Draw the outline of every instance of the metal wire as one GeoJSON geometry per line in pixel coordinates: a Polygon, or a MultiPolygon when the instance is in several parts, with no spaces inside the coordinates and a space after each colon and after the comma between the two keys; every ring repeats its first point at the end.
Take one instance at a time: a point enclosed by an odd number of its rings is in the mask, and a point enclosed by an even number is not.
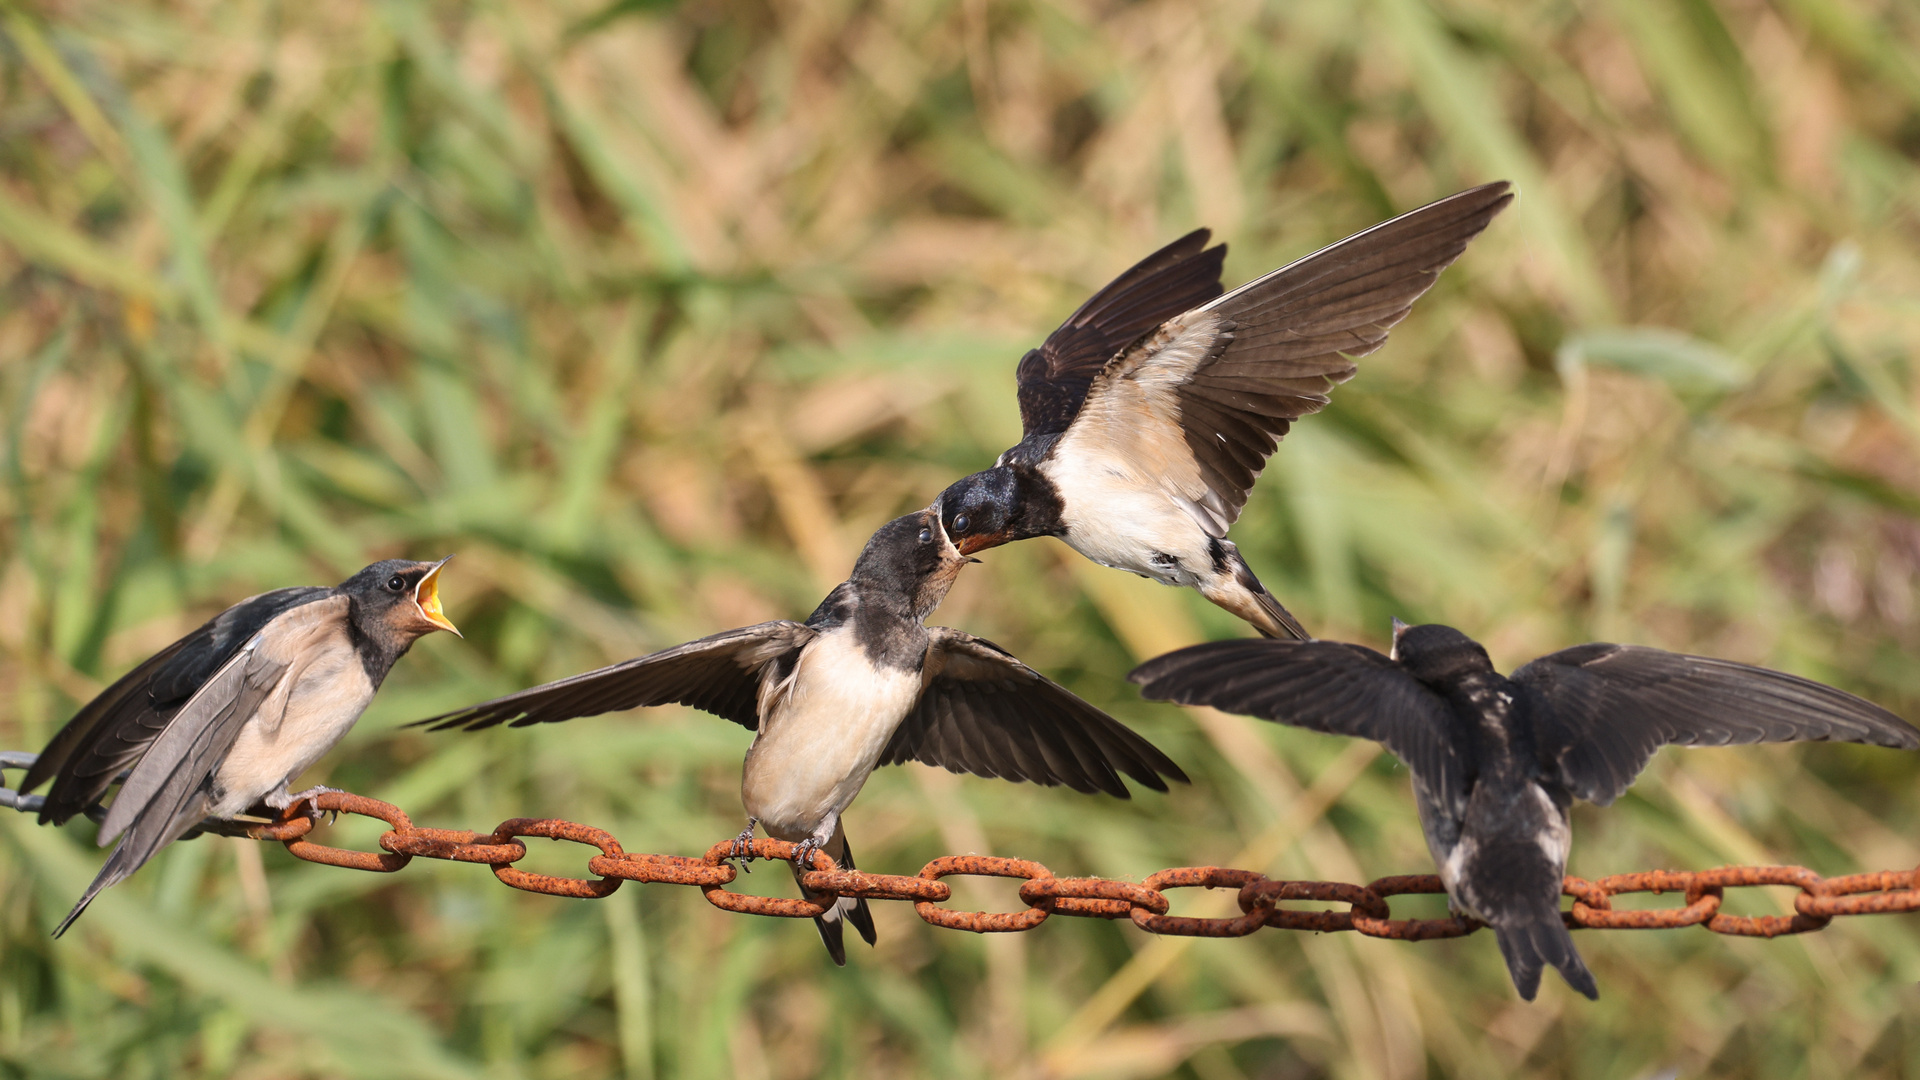
{"type": "MultiPolygon", "coordinates": [[[[739,856],[791,861],[799,846],[779,840],[721,841],[698,857],[626,852],[612,834],[592,826],[556,819],[511,818],[487,833],[419,827],[397,806],[351,793],[331,792],[291,805],[272,822],[209,820],[195,830],[281,842],[293,856],[314,863],[382,873],[397,872],[415,858],[486,864],[502,883],[524,891],[575,898],[604,898],[628,881],[696,887],[714,906],[737,913],[804,919],[822,914],[837,896],[909,902],[924,921],[938,927],[982,933],[1028,931],[1054,916],[1127,919],[1150,934],[1240,938],[1265,927],[1320,932],[1354,931],[1366,936],[1415,941],[1465,936],[1485,925],[1471,918],[1394,919],[1388,902],[1392,896],[1445,893],[1437,875],[1391,876],[1359,884],[1271,879],[1254,871],[1208,866],[1163,869],[1139,883],[1088,877],[1061,878],[1032,860],[972,855],[936,858],[913,877],[841,870],[827,854],[816,851],[803,887],[823,900],[755,896],[729,891],[739,856]],[[940,906],[951,899],[951,876],[989,876],[1024,880],[1018,892],[1027,909],[1013,912],[954,911],[940,906]],[[598,849],[585,865],[594,878],[557,877],[518,869],[529,837],[568,841],[598,849]],[[379,853],[322,846],[308,839],[321,815],[341,813],[377,818],[391,826],[379,839],[379,853]],[[1166,891],[1179,888],[1235,889],[1241,916],[1224,918],[1173,916],[1166,891]],[[1288,908],[1290,900],[1347,904],[1347,911],[1288,908]]],[[[1732,866],[1697,872],[1649,871],[1590,880],[1567,876],[1562,891],[1575,900],[1563,917],[1571,928],[1658,929],[1701,926],[1714,933],[1768,938],[1823,929],[1834,917],[1920,911],[1920,868],[1826,878],[1799,866],[1732,866]],[[1795,915],[1737,916],[1720,911],[1728,887],[1796,886],[1795,915]],[[1683,902],[1677,907],[1615,911],[1611,898],[1630,893],[1676,894],[1683,902]]],[[[44,801],[0,786],[0,805],[35,813],[44,801]]],[[[34,755],[0,751],[0,769],[27,768],[34,755]]]]}

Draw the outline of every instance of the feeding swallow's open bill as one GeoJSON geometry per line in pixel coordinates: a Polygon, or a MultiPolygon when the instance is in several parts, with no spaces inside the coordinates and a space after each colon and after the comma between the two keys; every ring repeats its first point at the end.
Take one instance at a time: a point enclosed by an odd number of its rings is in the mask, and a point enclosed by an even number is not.
{"type": "Polygon", "coordinates": [[[1661,745],[1720,745],[1807,740],[1847,741],[1909,750],[1920,747],[1920,730],[1871,702],[1800,677],[1746,665],[1631,645],[1591,643],[1541,657],[1505,677],[1495,671],[1484,648],[1453,628],[1435,625],[1408,628],[1397,623],[1392,657],[1360,646],[1326,641],[1222,641],[1190,647],[1148,661],[1131,674],[1147,697],[1215,707],[1313,730],[1376,740],[1407,764],[1424,833],[1454,908],[1491,925],[1520,996],[1533,1000],[1544,964],[1557,968],[1572,987],[1593,999],[1598,991],[1562,920],[1559,902],[1570,842],[1568,811],[1574,797],[1605,806],[1620,796],[1661,745]]]}
{"type": "Polygon", "coordinates": [[[1191,587],[1270,637],[1307,637],[1294,617],[1263,587],[1225,534],[1241,512],[1252,485],[1292,421],[1323,408],[1330,388],[1354,376],[1354,358],[1374,352],[1440,274],[1512,199],[1507,182],[1496,182],[1456,194],[1338,242],[1223,295],[1220,277],[1225,245],[1208,248],[1209,231],[1200,229],[1156,252],[1099,291],[1019,363],[1016,374],[1024,437],[988,469],[953,483],[937,500],[947,530],[964,554],[1020,539],[1053,534],[1095,562],[1169,584],[1191,587]]]}
{"type": "MultiPolygon", "coordinates": [[[[1162,777],[1186,781],[1180,768],[1143,738],[986,640],[951,629],[924,625],[966,562],[930,508],[890,521],[870,538],[849,579],[833,589],[805,622],[775,621],[737,629],[431,718],[424,725],[472,730],[507,722],[519,726],[677,702],[734,721],[756,733],[743,765],[742,796],[749,818],[746,839],[757,823],[778,839],[801,843],[804,853],[793,861],[797,878],[816,847],[849,869],[853,864],[841,817],[876,766],[915,760],[955,771],[1129,797],[1122,774],[1154,790],[1167,790],[1162,777]]],[[[844,964],[843,919],[873,943],[873,924],[864,899],[844,898],[815,922],[835,963],[844,964]]]]}
{"type": "Polygon", "coordinates": [[[54,932],[62,935],[100,891],[129,876],[160,850],[206,819],[232,817],[260,804],[279,810],[323,788],[292,794],[288,785],[336,744],[360,717],[391,667],[416,639],[436,629],[459,633],[442,612],[436,584],[444,559],[434,563],[388,560],[370,565],[336,587],[295,587],[259,594],[235,605],[133,669],[81,709],[50,741],[22,781],[22,792],[53,780],[38,820],[59,825],[98,802],[122,771],[132,766],[100,827],[98,843],[119,843],[89,888],[54,932]]]}

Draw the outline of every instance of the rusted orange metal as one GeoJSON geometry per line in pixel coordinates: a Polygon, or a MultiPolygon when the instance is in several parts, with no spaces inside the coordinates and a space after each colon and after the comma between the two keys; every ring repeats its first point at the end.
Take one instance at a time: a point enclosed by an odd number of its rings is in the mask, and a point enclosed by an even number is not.
{"type": "MultiPolygon", "coordinates": [[[[1030,930],[1054,915],[1129,920],[1151,934],[1240,938],[1265,927],[1322,932],[1354,931],[1366,936],[1416,941],[1464,936],[1485,925],[1471,918],[1393,919],[1389,903],[1391,896],[1445,892],[1437,875],[1385,876],[1366,885],[1271,879],[1254,871],[1208,866],[1163,869],[1138,883],[1091,877],[1062,878],[1031,860],[974,855],[937,858],[912,877],[843,869],[818,850],[802,878],[803,898],[753,896],[726,889],[736,879],[735,857],[792,861],[799,845],[772,839],[716,843],[700,857],[625,852],[615,837],[599,828],[556,819],[511,819],[487,833],[417,827],[399,807],[357,795],[331,792],[289,807],[274,821],[247,829],[253,838],[282,842],[293,855],[307,861],[377,872],[395,872],[415,857],[487,864],[501,881],[515,888],[548,895],[584,898],[605,897],[627,881],[696,887],[718,908],[785,919],[820,916],[836,896],[912,903],[920,917],[933,926],[984,933],[1030,930]],[[948,911],[952,875],[1021,879],[1022,912],[948,911]],[[598,848],[586,866],[594,878],[556,877],[515,868],[528,854],[523,836],[562,840],[598,848]],[[380,853],[326,847],[308,840],[322,813],[376,817],[391,828],[379,838],[380,853]],[[1241,916],[1226,919],[1171,915],[1166,890],[1181,888],[1234,889],[1241,916]],[[1342,910],[1302,910],[1282,905],[1301,901],[1346,904],[1342,910]]],[[[1668,929],[1697,926],[1725,935],[1769,937],[1819,930],[1835,917],[1920,911],[1920,870],[1865,873],[1829,878],[1796,866],[1734,866],[1694,872],[1654,871],[1609,876],[1592,881],[1568,876],[1562,890],[1575,901],[1564,917],[1570,927],[1590,929],[1668,929]],[[1727,888],[1798,887],[1792,915],[1736,916],[1720,910],[1727,888]],[[1677,894],[1679,906],[1616,911],[1611,898],[1630,893],[1677,894]]]]}

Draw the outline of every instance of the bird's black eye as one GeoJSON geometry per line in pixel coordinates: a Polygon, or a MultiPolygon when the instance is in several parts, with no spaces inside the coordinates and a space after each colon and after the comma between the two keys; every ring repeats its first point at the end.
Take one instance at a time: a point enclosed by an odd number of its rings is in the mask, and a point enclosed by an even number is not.
{"type": "Polygon", "coordinates": [[[932,534],[931,530],[927,528],[923,528],[920,532],[918,538],[920,543],[930,543],[932,539],[932,534]]]}
{"type": "Polygon", "coordinates": [[[399,575],[395,575],[386,582],[386,588],[395,592],[403,592],[406,584],[404,579],[399,575]]]}
{"type": "Polygon", "coordinates": [[[970,521],[968,515],[963,513],[954,517],[953,524],[956,531],[965,532],[969,527],[970,521]]]}

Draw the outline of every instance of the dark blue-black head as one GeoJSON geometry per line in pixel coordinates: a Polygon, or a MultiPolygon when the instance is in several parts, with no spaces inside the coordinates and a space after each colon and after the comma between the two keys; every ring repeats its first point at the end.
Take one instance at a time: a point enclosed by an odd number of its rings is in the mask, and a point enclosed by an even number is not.
{"type": "Polygon", "coordinates": [[[1470,673],[1493,671],[1491,660],[1482,646],[1454,628],[1436,624],[1409,626],[1395,618],[1393,625],[1393,645],[1391,657],[1398,662],[1416,679],[1430,685],[1444,685],[1470,673]]]}
{"type": "Polygon", "coordinates": [[[353,598],[352,618],[368,636],[402,649],[414,639],[439,629],[461,635],[444,613],[437,592],[437,577],[452,555],[433,563],[394,559],[375,562],[340,584],[339,591],[353,598]]]}
{"type": "Polygon", "coordinates": [[[1009,465],[1002,465],[969,475],[951,485],[934,501],[944,527],[961,553],[966,555],[1013,541],[1059,532],[1060,501],[1046,480],[1030,469],[1009,465]]]}

